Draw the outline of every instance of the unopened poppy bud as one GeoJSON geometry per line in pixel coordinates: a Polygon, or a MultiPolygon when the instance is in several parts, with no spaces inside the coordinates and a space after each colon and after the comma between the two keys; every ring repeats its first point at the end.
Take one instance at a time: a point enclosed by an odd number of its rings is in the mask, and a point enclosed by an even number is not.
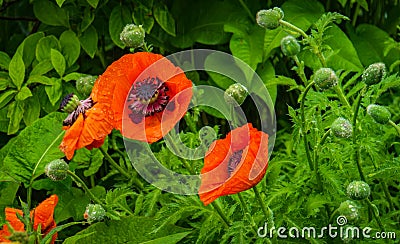
{"type": "Polygon", "coordinates": [[[281,49],[284,55],[290,57],[297,55],[300,51],[300,45],[295,37],[289,35],[281,39],[281,49]]]}
{"type": "Polygon", "coordinates": [[[350,183],[347,188],[347,196],[354,200],[362,200],[368,198],[370,194],[370,188],[368,184],[366,182],[362,181],[354,181],[350,183]]]}
{"type": "Polygon", "coordinates": [[[391,113],[389,111],[386,107],[374,104],[371,104],[367,106],[367,113],[372,117],[375,122],[380,124],[384,124],[388,123],[391,117],[391,113]]]}
{"type": "Polygon", "coordinates": [[[51,180],[55,181],[59,181],[64,180],[67,176],[67,172],[69,169],[69,165],[62,159],[57,159],[52,161],[45,166],[45,173],[51,180]]]}
{"type": "Polygon", "coordinates": [[[77,91],[85,97],[87,97],[89,96],[91,92],[95,81],[96,81],[97,77],[95,76],[88,75],[77,79],[76,83],[76,87],[77,91]]]}
{"type": "Polygon", "coordinates": [[[231,85],[225,90],[224,97],[225,101],[230,104],[235,104],[234,100],[235,101],[236,101],[238,105],[241,105],[244,101],[246,98],[248,94],[248,90],[244,86],[239,83],[236,83],[231,85]]]}
{"type": "Polygon", "coordinates": [[[384,77],[386,73],[386,68],[384,63],[375,63],[373,64],[372,64],[365,69],[362,75],[362,81],[364,81],[367,85],[371,85],[379,83],[384,77]]]}
{"type": "Polygon", "coordinates": [[[123,30],[120,34],[120,39],[127,47],[136,48],[143,46],[144,42],[145,35],[145,31],[141,24],[138,26],[134,24],[129,24],[125,26],[123,30]]]}
{"type": "Polygon", "coordinates": [[[84,216],[85,219],[90,223],[94,222],[101,221],[104,219],[106,212],[103,207],[99,204],[88,204],[85,211],[84,216]]]}
{"type": "Polygon", "coordinates": [[[345,200],[347,201],[342,202],[339,207],[338,210],[339,214],[343,216],[345,216],[348,221],[353,222],[357,221],[359,218],[359,211],[358,213],[359,208],[355,202],[350,200],[345,200]]]}
{"type": "Polygon", "coordinates": [[[314,75],[314,81],[315,83],[320,89],[325,90],[337,85],[338,81],[338,78],[335,73],[331,68],[319,68],[314,75]]]}
{"type": "Polygon", "coordinates": [[[75,94],[71,93],[64,97],[62,101],[61,102],[60,107],[59,109],[64,112],[71,113],[80,105],[80,101],[78,97],[75,94]]]}
{"type": "Polygon", "coordinates": [[[269,29],[275,29],[280,25],[279,21],[284,18],[284,13],[280,8],[276,7],[272,8],[274,9],[262,10],[258,11],[256,17],[256,21],[258,25],[264,28],[269,29]]]}
{"type": "Polygon", "coordinates": [[[342,117],[339,117],[333,122],[331,126],[331,130],[336,137],[344,138],[348,138],[352,136],[352,132],[353,130],[352,125],[349,120],[346,119],[342,117]]]}

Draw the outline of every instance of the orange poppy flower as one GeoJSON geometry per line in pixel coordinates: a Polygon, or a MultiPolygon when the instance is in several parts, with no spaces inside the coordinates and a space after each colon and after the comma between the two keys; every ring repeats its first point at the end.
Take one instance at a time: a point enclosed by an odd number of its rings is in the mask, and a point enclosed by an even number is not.
{"type": "Polygon", "coordinates": [[[221,196],[233,194],[246,190],[256,185],[264,177],[268,164],[268,134],[254,129],[250,123],[235,129],[228,133],[225,139],[221,139],[213,142],[204,160],[204,166],[201,172],[201,182],[199,190],[200,200],[206,205],[212,202],[216,199],[221,196]]]}
{"type": "MultiPolygon", "coordinates": [[[[48,234],[52,229],[56,227],[56,224],[53,218],[54,209],[58,202],[58,195],[53,195],[48,198],[39,204],[35,209],[30,211],[31,219],[33,216],[33,226],[34,230],[37,230],[39,225],[41,225],[41,231],[44,236],[48,234]]],[[[18,218],[16,214],[19,213],[22,217],[23,213],[22,210],[7,207],[5,210],[6,215],[6,219],[15,231],[21,232],[25,231],[24,225],[18,218]]],[[[12,234],[9,230],[7,225],[5,224],[0,232],[0,242],[12,242],[8,238],[12,234]]],[[[52,236],[51,244],[53,244],[57,238],[57,233],[52,236]]]]}
{"type": "Polygon", "coordinates": [[[147,52],[141,52],[133,54],[127,54],[111,64],[106,70],[96,81],[89,98],[81,101],[71,95],[67,96],[61,104],[61,108],[71,113],[64,122],[66,133],[60,147],[68,159],[72,158],[75,150],[85,147],[89,149],[102,146],[105,138],[113,128],[120,130],[125,137],[132,139],[144,141],[151,143],[160,139],[183,117],[190,102],[192,94],[191,88],[193,84],[186,77],[182,70],[160,55],[147,52]]]}

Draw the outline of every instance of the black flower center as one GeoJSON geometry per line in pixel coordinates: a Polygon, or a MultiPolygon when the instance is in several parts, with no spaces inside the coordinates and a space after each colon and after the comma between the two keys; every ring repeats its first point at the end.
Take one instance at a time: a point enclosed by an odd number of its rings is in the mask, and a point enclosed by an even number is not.
{"type": "Polygon", "coordinates": [[[242,156],[243,150],[239,150],[239,151],[234,152],[231,156],[228,162],[228,170],[229,176],[233,173],[239,164],[241,160],[242,156]]]}
{"type": "Polygon", "coordinates": [[[169,101],[169,97],[166,93],[168,90],[168,88],[162,80],[157,77],[149,77],[144,80],[135,82],[129,94],[128,98],[128,102],[133,102],[129,105],[129,109],[133,112],[129,116],[134,123],[140,123],[144,117],[150,116],[156,113],[163,111],[167,105],[169,101]]]}

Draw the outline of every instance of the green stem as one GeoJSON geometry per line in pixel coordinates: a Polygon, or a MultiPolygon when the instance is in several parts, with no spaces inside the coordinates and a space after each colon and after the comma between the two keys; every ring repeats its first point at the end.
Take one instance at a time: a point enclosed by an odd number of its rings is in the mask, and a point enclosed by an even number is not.
{"type": "Polygon", "coordinates": [[[211,204],[216,211],[219,215],[221,219],[222,219],[224,224],[226,228],[229,228],[231,226],[230,222],[228,218],[223,211],[219,205],[217,201],[212,202],[211,204]]]}
{"type": "Polygon", "coordinates": [[[251,12],[247,6],[243,1],[244,0],[239,0],[240,3],[248,15],[250,19],[251,19],[254,24],[255,22],[255,17],[251,12]]]}
{"type": "Polygon", "coordinates": [[[269,213],[267,207],[261,197],[261,195],[259,191],[256,186],[253,186],[252,188],[258,201],[261,206],[261,207],[266,219],[269,219],[269,213]]]}
{"type": "Polygon", "coordinates": [[[89,189],[83,180],[79,178],[76,174],[69,170],[67,170],[67,172],[79,187],[83,188],[84,190],[94,202],[103,206],[103,204],[89,189]]]}
{"type": "Polygon", "coordinates": [[[380,217],[379,214],[377,207],[373,204],[372,203],[367,197],[366,200],[369,206],[372,211],[374,217],[378,224],[380,228],[381,232],[385,232],[385,229],[383,225],[380,217]]]}
{"type": "Polygon", "coordinates": [[[395,208],[389,192],[388,187],[385,181],[381,181],[381,185],[384,192],[386,198],[389,204],[390,209],[391,211],[395,211],[395,208]]]}
{"type": "Polygon", "coordinates": [[[308,145],[308,141],[306,135],[306,123],[305,112],[304,108],[305,98],[308,92],[314,84],[314,81],[312,81],[312,82],[308,84],[303,93],[301,99],[301,104],[300,108],[302,123],[302,135],[305,148],[306,154],[310,169],[313,171],[314,170],[313,163],[311,157],[310,151],[308,145]]]}
{"type": "Polygon", "coordinates": [[[357,2],[356,6],[352,21],[352,26],[355,27],[357,19],[359,14],[360,8],[360,4],[358,3],[357,2]]]}
{"type": "Polygon", "coordinates": [[[244,212],[245,216],[247,216],[250,222],[254,232],[257,234],[257,228],[254,220],[245,202],[241,193],[240,192],[236,194],[238,195],[239,201],[244,212]]]}
{"type": "Polygon", "coordinates": [[[283,26],[287,27],[292,30],[300,34],[305,38],[308,38],[308,36],[303,30],[292,24],[281,19],[280,21],[279,19],[279,23],[283,26]]]}
{"type": "Polygon", "coordinates": [[[293,58],[297,66],[297,67],[296,71],[300,78],[306,86],[308,85],[308,81],[305,75],[304,70],[304,66],[299,60],[296,54],[294,57],[293,55],[293,58]]]}
{"type": "Polygon", "coordinates": [[[343,104],[351,111],[352,111],[351,105],[350,104],[347,99],[344,95],[344,94],[341,88],[338,83],[338,85],[334,86],[334,89],[337,94],[339,99],[342,103],[343,104]]]}
{"type": "Polygon", "coordinates": [[[360,148],[357,142],[357,118],[362,97],[363,97],[365,90],[366,89],[363,89],[357,98],[355,104],[355,110],[353,116],[352,122],[353,126],[353,145],[355,145],[355,151],[354,156],[359,174],[362,181],[365,181],[365,177],[361,166],[361,157],[360,148]]]}
{"type": "Polygon", "coordinates": [[[132,176],[123,169],[120,165],[116,163],[103,147],[101,147],[99,148],[102,153],[110,164],[116,169],[124,176],[128,179],[133,179],[134,182],[137,187],[141,190],[143,189],[143,186],[140,180],[135,176],[132,177],[132,176]]]}
{"type": "Polygon", "coordinates": [[[400,128],[396,123],[391,120],[389,120],[389,124],[396,129],[397,132],[400,137],[400,128]]]}

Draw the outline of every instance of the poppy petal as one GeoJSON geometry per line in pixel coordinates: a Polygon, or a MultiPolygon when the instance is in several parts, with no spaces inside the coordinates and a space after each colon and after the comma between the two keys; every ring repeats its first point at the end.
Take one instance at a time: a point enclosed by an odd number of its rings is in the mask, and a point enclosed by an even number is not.
{"type": "MultiPolygon", "coordinates": [[[[11,208],[6,207],[5,209],[6,221],[8,221],[11,226],[13,227],[14,231],[24,231],[24,224],[18,219],[17,214],[17,213],[21,215],[22,217],[23,213],[22,210],[11,208]]],[[[0,241],[5,242],[11,242],[6,238],[8,237],[12,234],[5,223],[2,230],[0,230],[0,241]]]]}
{"type": "Polygon", "coordinates": [[[48,198],[42,202],[33,210],[31,210],[31,216],[34,215],[34,229],[36,230],[39,224],[41,224],[41,229],[44,231],[48,229],[49,229],[49,227],[53,226],[54,219],[53,218],[54,210],[58,202],[58,197],[57,195],[53,195],[48,198]]]}

